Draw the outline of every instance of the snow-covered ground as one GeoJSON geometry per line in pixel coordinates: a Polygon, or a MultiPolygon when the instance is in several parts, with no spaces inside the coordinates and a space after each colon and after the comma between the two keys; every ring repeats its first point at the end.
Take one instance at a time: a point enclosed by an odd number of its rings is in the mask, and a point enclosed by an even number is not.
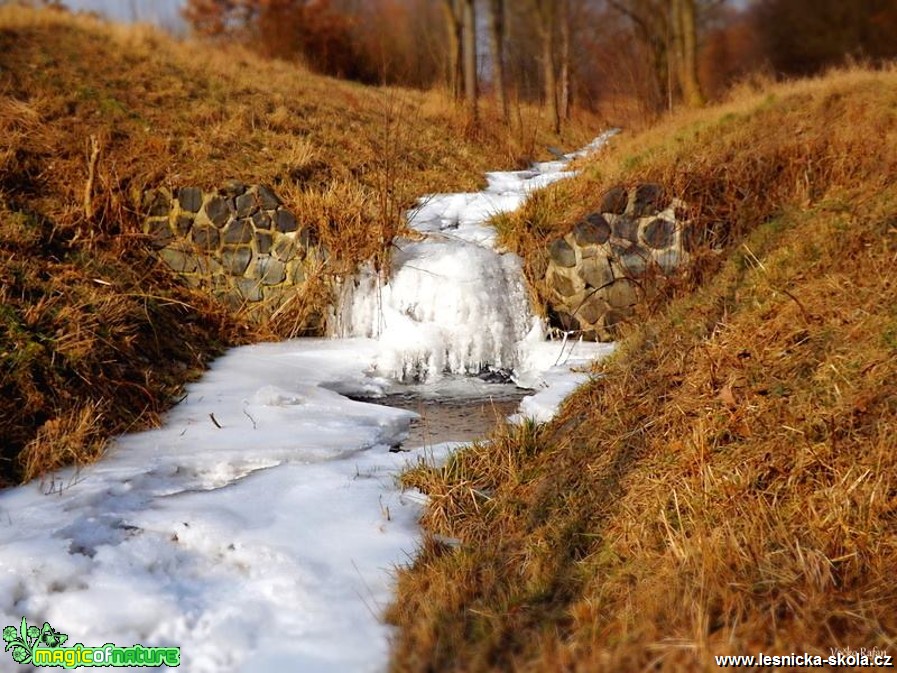
{"type": "Polygon", "coordinates": [[[410,220],[426,237],[400,246],[389,285],[362,275],[340,316],[345,338],[301,340],[236,348],[215,362],[158,429],[120,437],[99,464],[0,493],[0,626],[48,622],[75,643],[181,647],[182,669],[192,672],[383,671],[387,664],[389,629],[379,618],[390,599],[394,566],[410,561],[416,547],[422,495],[398,489],[395,476],[409,461],[441,459],[453,446],[441,445],[400,453],[389,452],[407,433],[411,412],[349,400],[344,394],[376,396],[395,386],[395,377],[435,380],[445,371],[472,372],[484,365],[513,369],[517,381],[539,392],[522,403],[521,413],[545,420],[585,374],[570,370],[610,351],[608,345],[547,342],[527,309],[518,258],[493,250],[494,234],[483,221],[494,212],[516,208],[530,191],[567,175],[561,161],[536,165],[531,171],[490,174],[488,191],[474,195],[443,195],[425,198],[410,220]]]}

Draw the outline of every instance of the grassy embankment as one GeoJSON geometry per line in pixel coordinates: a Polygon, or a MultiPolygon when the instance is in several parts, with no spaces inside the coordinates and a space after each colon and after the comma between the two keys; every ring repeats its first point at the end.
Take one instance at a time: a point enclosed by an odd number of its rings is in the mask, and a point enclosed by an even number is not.
{"type": "Polygon", "coordinates": [[[657,289],[638,323],[625,330],[616,356],[596,367],[594,379],[571,397],[551,424],[504,429],[491,441],[461,451],[442,468],[416,468],[404,477],[431,497],[423,523],[429,533],[459,540],[457,547],[428,540],[412,567],[400,573],[398,599],[390,614],[399,627],[393,671],[564,671],[716,670],[713,654],[829,654],[831,648],[897,651],[897,286],[897,73],[881,73],[857,71],[740,94],[722,106],[677,117],[639,135],[620,138],[610,151],[589,162],[582,176],[539,195],[519,217],[502,220],[506,239],[526,254],[597,207],[602,191],[620,182],[659,181],[689,203],[691,216],[721,252],[703,251],[692,272],[657,289]]]}
{"type": "Polygon", "coordinates": [[[230,179],[272,185],[304,225],[314,228],[333,254],[322,274],[341,274],[358,261],[382,255],[399,223],[398,213],[424,192],[476,188],[487,169],[524,163],[548,143],[577,144],[586,138],[584,129],[560,140],[546,136],[536,110],[523,109],[509,129],[486,107],[480,129],[472,129],[465,115],[439,94],[364,87],[317,76],[291,65],[261,61],[245,51],[175,41],[149,29],[105,25],[89,18],[0,7],[0,253],[0,485],[37,476],[64,464],[96,459],[111,434],[154,424],[185,381],[195,376],[211,356],[227,345],[303,332],[304,316],[329,300],[318,282],[277,321],[259,325],[239,311],[230,313],[201,293],[187,289],[153,259],[140,231],[139,194],[146,187],[195,185],[211,189],[230,179]],[[89,179],[93,148],[97,149],[93,180],[89,179]]]}

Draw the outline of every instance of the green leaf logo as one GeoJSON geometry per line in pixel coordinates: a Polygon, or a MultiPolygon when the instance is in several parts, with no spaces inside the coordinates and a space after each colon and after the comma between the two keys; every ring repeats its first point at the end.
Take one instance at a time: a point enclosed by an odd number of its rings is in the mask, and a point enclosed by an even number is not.
{"type": "Polygon", "coordinates": [[[67,635],[58,632],[45,622],[42,628],[27,625],[27,619],[23,617],[20,627],[8,626],[3,628],[3,640],[6,644],[4,651],[10,652],[14,661],[20,664],[26,665],[32,662],[34,649],[41,644],[50,647],[59,647],[68,639],[67,635]]]}
{"type": "Polygon", "coordinates": [[[68,640],[68,636],[59,632],[52,628],[48,622],[46,621],[40,631],[40,637],[41,643],[47,647],[60,647],[68,640]]]}
{"type": "Polygon", "coordinates": [[[7,643],[11,643],[19,637],[19,633],[15,626],[8,626],[3,629],[3,640],[7,643]]]}

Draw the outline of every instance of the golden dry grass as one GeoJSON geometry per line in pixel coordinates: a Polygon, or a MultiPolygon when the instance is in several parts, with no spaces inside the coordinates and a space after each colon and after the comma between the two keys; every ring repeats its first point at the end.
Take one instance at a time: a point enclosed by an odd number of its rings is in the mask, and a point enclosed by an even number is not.
{"type": "Polygon", "coordinates": [[[549,143],[576,144],[585,138],[584,124],[563,139],[550,139],[536,109],[520,110],[521,123],[503,126],[486,106],[479,129],[440,94],[371,88],[316,76],[290,64],[264,61],[241,49],[220,49],[172,39],[149,28],[109,25],[88,17],[7,5],[0,7],[0,142],[0,326],[0,484],[33,477],[64,464],[96,459],[110,434],[155,423],[178,389],[223,346],[251,340],[301,334],[320,329],[319,317],[330,300],[327,280],[350,271],[357,262],[383,255],[400,223],[399,213],[424,192],[477,187],[486,169],[526,162],[549,143]],[[154,260],[140,232],[140,193],[147,188],[195,185],[211,190],[231,178],[273,186],[305,226],[311,228],[332,252],[308,286],[263,324],[252,323],[247,311],[230,312],[199,291],[188,289],[154,260]],[[84,200],[94,146],[99,149],[89,201],[84,200]]]}
{"type": "Polygon", "coordinates": [[[622,142],[586,167],[584,175],[539,198],[517,221],[505,221],[506,235],[525,249],[596,206],[603,189],[617,182],[662,181],[689,202],[696,220],[723,254],[708,254],[698,273],[672,284],[626,334],[615,357],[597,367],[594,380],[571,398],[551,425],[502,429],[494,439],[458,453],[444,468],[419,467],[405,479],[432,499],[423,521],[430,538],[412,567],[399,573],[399,594],[390,616],[399,627],[393,671],[716,671],[714,655],[813,653],[829,656],[831,647],[897,652],[897,582],[892,574],[897,545],[897,190],[897,73],[855,71],[740,95],[726,106],[689,114],[622,142]],[[460,540],[457,546],[440,545],[438,535],[460,540]]]}

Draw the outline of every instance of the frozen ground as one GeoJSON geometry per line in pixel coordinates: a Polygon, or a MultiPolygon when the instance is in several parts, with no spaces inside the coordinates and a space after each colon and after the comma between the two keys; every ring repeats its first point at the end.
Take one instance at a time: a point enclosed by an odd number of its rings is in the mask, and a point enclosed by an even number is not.
{"type": "Polygon", "coordinates": [[[546,343],[525,304],[517,257],[498,254],[483,219],[497,210],[516,207],[530,190],[564,176],[564,162],[550,162],[526,172],[489,174],[489,191],[479,195],[446,195],[425,199],[411,222],[428,236],[404,248],[396,258],[392,287],[362,277],[342,319],[348,338],[295,341],[238,348],[216,361],[202,380],[189,386],[186,399],[169,413],[162,428],[119,438],[100,464],[0,493],[0,626],[47,621],[73,643],[182,647],[182,669],[192,672],[385,671],[390,630],[379,618],[390,599],[393,567],[409,561],[416,547],[422,496],[397,489],[395,477],[405,464],[423,457],[438,460],[453,448],[446,444],[399,454],[387,450],[404,439],[413,412],[349,400],[343,394],[375,396],[395,389],[397,377],[424,379],[434,396],[465,393],[439,384],[443,371],[478,371],[484,364],[513,370],[517,381],[539,392],[523,402],[521,412],[545,420],[585,374],[570,371],[609,351],[607,345],[546,343]]]}

